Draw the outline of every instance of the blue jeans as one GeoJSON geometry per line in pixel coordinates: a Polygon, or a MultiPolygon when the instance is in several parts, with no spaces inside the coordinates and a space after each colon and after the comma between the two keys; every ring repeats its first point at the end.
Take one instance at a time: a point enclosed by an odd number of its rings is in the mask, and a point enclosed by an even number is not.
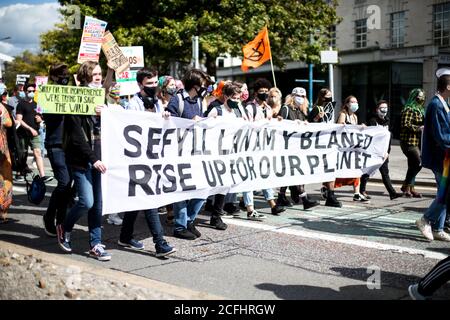
{"type": "Polygon", "coordinates": [[[45,146],[46,130],[45,126],[40,126],[39,131],[40,140],[40,144],[41,154],[43,158],[46,155],[45,150],[46,152],[45,146]]]}
{"type": "MultiPolygon", "coordinates": [[[[245,206],[254,205],[254,201],[253,192],[243,192],[243,194],[244,202],[245,206]]],[[[264,189],[263,192],[264,197],[266,201],[274,200],[274,193],[273,189],[264,189]]]]}
{"type": "Polygon", "coordinates": [[[174,220],[174,231],[181,231],[187,228],[187,223],[194,222],[203,205],[205,201],[204,199],[191,199],[189,200],[177,202],[173,204],[174,220]]]}
{"type": "Polygon", "coordinates": [[[224,203],[226,204],[229,203],[233,203],[237,202],[237,194],[235,193],[228,193],[225,197],[224,203]]]}
{"type": "MultiPolygon", "coordinates": [[[[159,218],[158,209],[151,209],[143,211],[150,231],[153,237],[153,242],[157,245],[161,244],[164,240],[164,232],[159,218]]],[[[120,236],[120,241],[127,243],[133,238],[134,226],[137,216],[140,211],[133,211],[129,212],[125,212],[124,216],[120,236]]]]}
{"type": "Polygon", "coordinates": [[[98,211],[98,208],[94,208],[94,198],[98,199],[98,195],[101,194],[101,190],[98,190],[99,183],[97,178],[93,179],[93,171],[96,170],[89,166],[88,170],[74,169],[71,170],[73,178],[79,199],[68,213],[64,223],[64,228],[65,232],[71,232],[75,224],[83,215],[88,214],[89,241],[91,248],[101,243],[101,224],[102,220],[101,211],[98,211]]]}
{"type": "Polygon", "coordinates": [[[53,221],[56,216],[56,224],[62,224],[65,218],[70,194],[70,188],[71,178],[65,160],[65,154],[62,148],[48,148],[47,151],[50,162],[55,178],[57,181],[57,185],[50,198],[48,208],[45,215],[48,219],[53,221]]]}
{"type": "MultiPolygon", "coordinates": [[[[433,231],[443,231],[445,222],[446,214],[446,206],[445,202],[440,204],[436,197],[430,206],[425,212],[424,217],[427,221],[431,223],[433,231]]],[[[437,185],[437,194],[439,194],[440,186],[440,182],[442,174],[438,172],[434,172],[437,185]]]]}

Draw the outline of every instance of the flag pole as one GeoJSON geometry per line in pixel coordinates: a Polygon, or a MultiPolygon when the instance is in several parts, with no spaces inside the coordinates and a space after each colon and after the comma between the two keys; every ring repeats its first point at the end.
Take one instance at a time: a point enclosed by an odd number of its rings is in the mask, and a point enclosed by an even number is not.
{"type": "Polygon", "coordinates": [[[269,47],[270,53],[270,57],[271,67],[274,83],[274,87],[277,87],[276,82],[276,80],[274,70],[272,55],[270,43],[270,39],[268,29],[266,25],[267,31],[267,35],[269,47]]]}

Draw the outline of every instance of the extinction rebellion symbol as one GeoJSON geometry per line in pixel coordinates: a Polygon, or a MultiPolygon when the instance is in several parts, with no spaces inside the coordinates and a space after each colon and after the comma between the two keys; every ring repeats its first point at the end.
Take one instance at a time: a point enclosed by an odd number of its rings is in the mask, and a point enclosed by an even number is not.
{"type": "Polygon", "coordinates": [[[258,43],[256,47],[257,48],[251,48],[253,52],[248,56],[245,58],[248,59],[248,60],[257,62],[257,61],[261,60],[264,55],[266,49],[265,46],[264,41],[262,38],[258,43]]]}

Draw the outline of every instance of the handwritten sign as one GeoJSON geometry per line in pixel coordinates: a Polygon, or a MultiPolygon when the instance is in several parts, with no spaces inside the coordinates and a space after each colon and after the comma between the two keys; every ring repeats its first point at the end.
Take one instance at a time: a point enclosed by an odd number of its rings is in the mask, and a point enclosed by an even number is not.
{"type": "Polygon", "coordinates": [[[123,72],[128,69],[129,69],[130,65],[128,58],[124,55],[112,34],[108,30],[104,36],[102,45],[102,49],[108,61],[107,66],[119,73],[123,72]]]}
{"type": "Polygon", "coordinates": [[[107,22],[90,17],[86,16],[84,26],[80,47],[78,57],[78,63],[81,64],[87,61],[93,61],[98,62],[102,43],[104,34],[106,28],[107,22]]]}
{"type": "Polygon", "coordinates": [[[98,89],[83,87],[51,85],[45,85],[39,87],[38,103],[43,110],[43,113],[60,114],[94,115],[96,106],[104,104],[105,98],[105,90],[102,88],[98,89]]]}
{"type": "Polygon", "coordinates": [[[144,54],[143,47],[141,46],[130,46],[128,47],[120,47],[120,48],[129,61],[131,69],[136,68],[143,68],[144,66],[144,54]]]}
{"type": "Polygon", "coordinates": [[[140,89],[137,83],[136,76],[137,78],[137,71],[132,70],[128,70],[120,74],[116,74],[116,77],[117,83],[121,84],[120,85],[120,95],[122,96],[133,95],[140,91],[140,89]]]}

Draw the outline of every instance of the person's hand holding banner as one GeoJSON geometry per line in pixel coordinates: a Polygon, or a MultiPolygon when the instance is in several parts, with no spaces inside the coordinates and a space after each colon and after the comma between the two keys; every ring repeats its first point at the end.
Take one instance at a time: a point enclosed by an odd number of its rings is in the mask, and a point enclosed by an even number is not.
{"type": "Polygon", "coordinates": [[[99,160],[97,161],[93,164],[94,168],[103,174],[106,173],[106,169],[107,170],[105,165],[104,165],[102,161],[99,160]]]}

